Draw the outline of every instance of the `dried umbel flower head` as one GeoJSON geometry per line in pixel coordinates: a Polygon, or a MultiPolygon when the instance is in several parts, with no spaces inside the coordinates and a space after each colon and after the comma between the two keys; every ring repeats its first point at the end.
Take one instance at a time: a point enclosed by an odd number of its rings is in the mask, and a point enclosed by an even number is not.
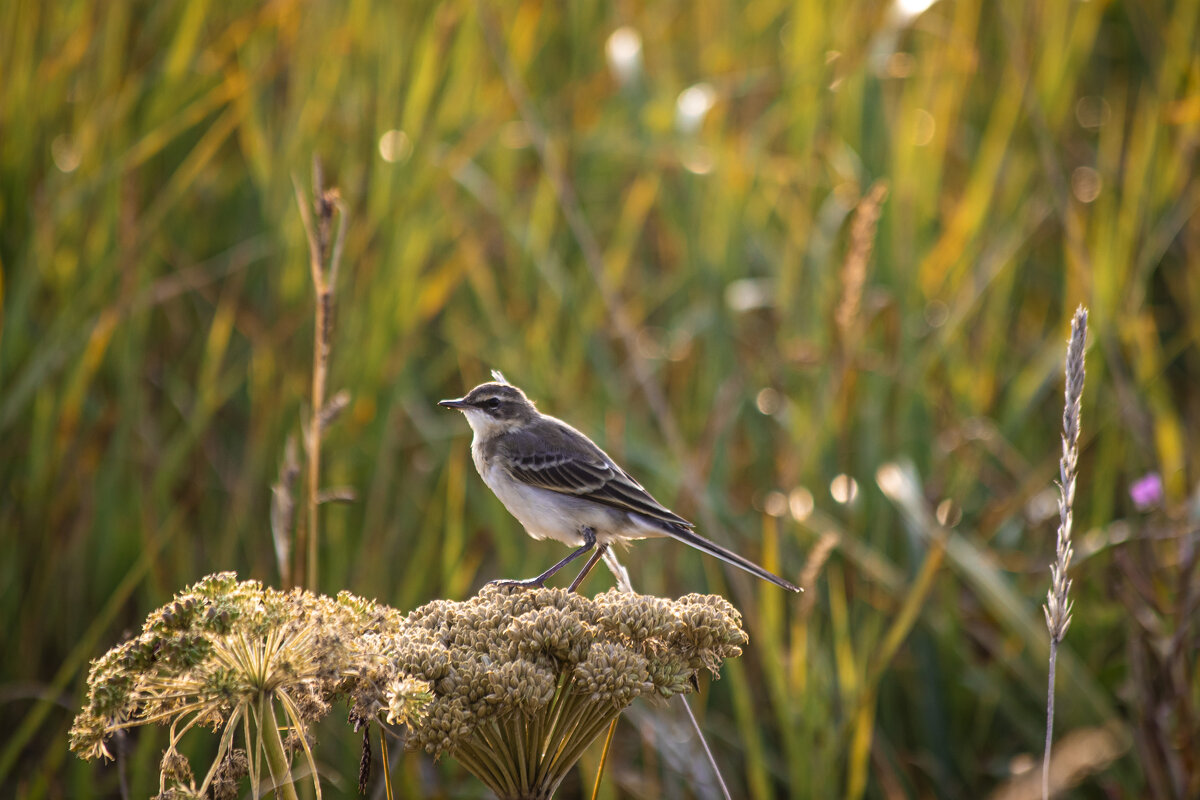
{"type": "Polygon", "coordinates": [[[344,592],[335,599],[297,590],[286,592],[265,588],[256,581],[239,582],[233,573],[217,573],[202,580],[150,615],[140,635],[113,649],[91,664],[87,705],[78,716],[69,736],[72,749],[85,758],[111,757],[105,741],[118,730],[151,723],[170,725],[169,745],[162,761],[159,795],[234,796],[239,779],[247,774],[256,788],[268,778],[288,797],[295,796],[284,738],[298,742],[316,776],[306,733],[310,724],[328,712],[331,700],[347,690],[372,662],[356,657],[360,641],[403,620],[399,613],[344,592]],[[198,786],[189,763],[176,749],[182,735],[198,725],[222,732],[217,755],[198,786]],[[234,746],[240,733],[245,750],[234,746]]]}
{"type": "Polygon", "coordinates": [[[344,592],[334,599],[302,591],[280,592],[223,572],[205,579],[150,616],[140,636],[114,649],[92,665],[88,703],[71,730],[71,748],[84,757],[108,756],[105,740],[117,730],[153,722],[170,725],[169,746],[162,761],[161,796],[236,796],[238,781],[247,774],[256,790],[269,779],[283,797],[295,797],[290,752],[303,752],[319,798],[321,792],[306,732],[337,700],[347,701],[355,727],[373,722],[407,727],[407,746],[453,756],[503,798],[549,797],[591,741],[638,696],[663,698],[693,690],[700,670],[716,673],[724,659],[738,656],[746,640],[737,611],[722,598],[692,594],[677,601],[612,591],[591,600],[561,589],[516,590],[489,586],[465,602],[435,601],[407,615],[344,592]],[[198,784],[191,766],[175,749],[183,734],[200,724],[221,732],[217,756],[198,784]]]}
{"type": "Polygon", "coordinates": [[[451,754],[502,798],[550,797],[588,745],[637,697],[667,697],[692,690],[697,672],[705,668],[715,675],[724,659],[738,656],[747,640],[737,610],[720,597],[693,595],[674,601],[611,590],[591,600],[561,589],[515,590],[490,586],[462,604],[438,601],[413,612],[408,619],[414,626],[397,653],[405,670],[434,688],[425,718],[411,724],[408,744],[438,755],[451,754]]]}

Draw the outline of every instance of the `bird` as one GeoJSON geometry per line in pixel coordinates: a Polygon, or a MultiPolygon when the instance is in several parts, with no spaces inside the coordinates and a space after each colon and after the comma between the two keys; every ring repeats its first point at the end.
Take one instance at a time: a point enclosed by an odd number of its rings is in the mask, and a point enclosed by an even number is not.
{"type": "Polygon", "coordinates": [[[534,579],[493,581],[508,586],[539,587],[568,564],[595,548],[594,552],[569,588],[574,591],[612,544],[647,538],[671,537],[792,592],[802,589],[744,557],[725,548],[696,533],[693,524],[662,505],[646,489],[587,436],[560,419],[541,413],[519,387],[500,380],[480,384],[461,398],[441,400],[437,405],[463,412],[473,432],[471,451],[475,466],[486,484],[534,540],[553,539],[577,549],[534,579]]]}

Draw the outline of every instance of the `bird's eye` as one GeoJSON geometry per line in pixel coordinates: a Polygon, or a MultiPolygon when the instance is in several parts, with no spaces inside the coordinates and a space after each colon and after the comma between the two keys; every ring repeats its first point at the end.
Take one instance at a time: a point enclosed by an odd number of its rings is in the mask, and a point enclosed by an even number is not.
{"type": "Polygon", "coordinates": [[[486,402],[487,408],[494,410],[499,408],[501,404],[500,398],[492,397],[486,402]]]}

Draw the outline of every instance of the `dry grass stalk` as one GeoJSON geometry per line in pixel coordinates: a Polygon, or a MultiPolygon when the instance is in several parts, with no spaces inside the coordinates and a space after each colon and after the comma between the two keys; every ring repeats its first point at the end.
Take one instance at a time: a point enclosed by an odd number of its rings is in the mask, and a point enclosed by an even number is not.
{"type": "Polygon", "coordinates": [[[811,614],[818,594],[814,591],[816,582],[828,559],[839,542],[839,538],[837,534],[828,531],[821,534],[817,542],[811,550],[801,573],[799,584],[805,591],[801,600],[799,612],[801,618],[806,618],[811,614]]]}
{"type": "Polygon", "coordinates": [[[319,538],[319,508],[322,496],[319,486],[321,442],[325,429],[349,403],[348,393],[340,392],[327,403],[325,399],[328,367],[332,341],[334,298],[345,238],[346,222],[345,208],[337,189],[323,187],[323,174],[319,161],[313,160],[313,195],[311,212],[299,183],[294,179],[295,192],[309,247],[309,267],[316,295],[311,410],[310,417],[304,427],[304,445],[306,457],[306,489],[307,525],[295,550],[295,562],[292,578],[304,577],[304,586],[316,589],[318,570],[319,538]],[[335,214],[338,222],[335,236],[333,225],[335,214]]]}
{"type": "Polygon", "coordinates": [[[835,321],[843,339],[847,340],[859,313],[867,266],[874,246],[876,230],[883,203],[889,194],[887,181],[881,180],[874,183],[861,200],[856,208],[850,235],[850,246],[840,272],[842,292],[840,302],[835,314],[835,321]]]}
{"type": "Polygon", "coordinates": [[[1060,460],[1059,504],[1060,522],[1057,533],[1056,560],[1051,566],[1052,582],[1044,609],[1050,640],[1046,737],[1042,781],[1043,798],[1049,798],[1055,691],[1055,672],[1058,644],[1063,640],[1071,622],[1072,603],[1069,598],[1070,581],[1067,576],[1073,552],[1071,536],[1076,485],[1081,406],[1085,375],[1084,357],[1087,334],[1087,310],[1081,305],[1074,314],[1066,360],[1065,404],[1063,418],[1062,453],[1060,460]]]}

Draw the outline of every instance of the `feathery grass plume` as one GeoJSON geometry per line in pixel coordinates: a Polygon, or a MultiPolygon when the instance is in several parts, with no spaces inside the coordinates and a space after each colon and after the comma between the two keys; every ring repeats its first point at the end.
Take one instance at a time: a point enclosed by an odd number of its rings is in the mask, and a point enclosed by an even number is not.
{"type": "MultiPolygon", "coordinates": [[[[71,731],[71,748],[84,758],[111,757],[105,741],[118,730],[151,723],[170,725],[169,745],[162,761],[160,799],[192,796],[237,797],[240,780],[248,775],[256,793],[268,776],[283,798],[295,798],[292,757],[302,749],[319,799],[320,785],[307,732],[339,700],[350,704],[349,719],[356,729],[372,722],[407,727],[407,746],[454,757],[502,798],[549,798],[589,744],[638,696],[665,698],[693,691],[700,669],[716,674],[724,659],[738,656],[747,640],[737,611],[723,598],[692,594],[675,601],[612,590],[591,600],[561,589],[515,590],[490,586],[465,602],[433,601],[408,615],[344,592],[333,599],[298,589],[283,592],[222,572],[201,581],[149,616],[141,634],[92,663],[87,704],[71,731]],[[220,733],[217,755],[200,782],[177,746],[183,735],[200,725],[220,733]]],[[[369,748],[365,748],[359,775],[369,774],[369,748]]]]}
{"type": "Polygon", "coordinates": [[[874,246],[876,230],[883,204],[887,197],[889,189],[887,181],[879,180],[874,183],[860,200],[855,212],[850,235],[850,245],[839,274],[842,291],[840,300],[834,315],[834,319],[843,340],[850,336],[850,330],[857,319],[866,278],[866,269],[874,246]]]}
{"type": "Polygon", "coordinates": [[[1085,377],[1084,357],[1087,334],[1087,310],[1079,305],[1073,317],[1066,358],[1065,403],[1063,417],[1062,454],[1060,461],[1059,504],[1060,523],[1057,532],[1056,559],[1051,566],[1052,584],[1043,608],[1050,637],[1046,738],[1044,755],[1042,789],[1043,798],[1049,798],[1049,779],[1054,710],[1057,646],[1063,640],[1071,622],[1072,603],[1069,598],[1070,581],[1067,576],[1073,552],[1071,540],[1073,507],[1076,485],[1081,403],[1085,377]]]}
{"type": "Polygon", "coordinates": [[[811,550],[801,573],[799,585],[806,590],[799,607],[799,614],[801,618],[807,618],[811,613],[816,602],[817,594],[814,590],[816,585],[816,581],[833,551],[839,543],[839,538],[837,534],[827,531],[822,533],[817,542],[811,550]]]}

